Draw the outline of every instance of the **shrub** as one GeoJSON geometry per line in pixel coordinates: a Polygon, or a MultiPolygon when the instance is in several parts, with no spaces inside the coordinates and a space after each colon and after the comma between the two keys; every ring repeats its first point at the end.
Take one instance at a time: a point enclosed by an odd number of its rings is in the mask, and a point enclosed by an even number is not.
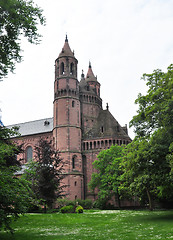
{"type": "Polygon", "coordinates": [[[91,209],[93,207],[93,203],[92,200],[88,199],[83,200],[79,199],[75,200],[61,199],[57,199],[57,207],[60,208],[64,206],[73,205],[73,206],[80,205],[85,209],[91,209]]]}
{"type": "Polygon", "coordinates": [[[42,213],[43,211],[40,205],[36,205],[32,204],[33,205],[30,205],[27,212],[30,213],[42,213]]]}
{"type": "Polygon", "coordinates": [[[93,200],[87,199],[83,200],[79,199],[77,199],[78,204],[80,205],[85,209],[91,209],[93,204],[92,201],[93,200]]]}
{"type": "Polygon", "coordinates": [[[105,209],[106,209],[106,204],[107,200],[97,199],[93,204],[93,208],[97,208],[102,210],[105,209]]]}
{"type": "Polygon", "coordinates": [[[63,213],[74,213],[74,206],[72,205],[67,205],[69,206],[65,206],[60,209],[60,212],[63,213]]]}
{"type": "Polygon", "coordinates": [[[75,206],[76,205],[76,201],[75,200],[61,199],[57,199],[57,206],[60,208],[66,206],[72,205],[75,206]]]}
{"type": "Polygon", "coordinates": [[[75,212],[78,213],[83,213],[83,207],[79,205],[76,207],[76,208],[75,212]]]}

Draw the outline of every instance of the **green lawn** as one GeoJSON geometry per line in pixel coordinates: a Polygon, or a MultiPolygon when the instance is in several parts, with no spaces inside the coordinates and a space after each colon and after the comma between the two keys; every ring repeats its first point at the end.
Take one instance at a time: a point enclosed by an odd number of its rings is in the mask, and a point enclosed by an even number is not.
{"type": "Polygon", "coordinates": [[[18,240],[49,240],[66,239],[75,240],[84,239],[91,240],[95,239],[114,240],[125,240],[129,239],[133,240],[138,239],[144,239],[148,240],[153,239],[173,239],[173,211],[152,211],[154,212],[144,211],[108,210],[104,211],[96,210],[89,210],[91,211],[86,211],[82,214],[63,214],[59,213],[49,214],[27,214],[23,216],[13,224],[15,231],[14,237],[4,232],[0,232],[0,240],[7,240],[11,239],[18,240]]]}

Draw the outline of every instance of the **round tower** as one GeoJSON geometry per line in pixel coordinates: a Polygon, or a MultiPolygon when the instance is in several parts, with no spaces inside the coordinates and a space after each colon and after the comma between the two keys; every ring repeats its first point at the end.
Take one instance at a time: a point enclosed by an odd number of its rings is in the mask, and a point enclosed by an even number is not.
{"type": "Polygon", "coordinates": [[[58,57],[55,61],[55,71],[54,94],[54,120],[53,137],[54,147],[59,150],[64,162],[64,174],[66,175],[64,179],[64,184],[68,186],[64,189],[67,198],[71,199],[75,199],[79,198],[83,199],[83,176],[82,169],[81,146],[81,109],[79,97],[79,83],[77,79],[77,64],[78,62],[70,48],[67,37],[66,35],[65,43],[58,57]]]}
{"type": "Polygon", "coordinates": [[[88,71],[85,77],[82,71],[81,80],[79,84],[80,88],[80,95],[82,115],[81,117],[82,121],[83,137],[85,137],[85,133],[92,129],[96,122],[101,109],[102,109],[102,100],[100,97],[100,84],[97,80],[97,78],[94,74],[92,70],[91,64],[89,61],[89,66],[88,71]]]}

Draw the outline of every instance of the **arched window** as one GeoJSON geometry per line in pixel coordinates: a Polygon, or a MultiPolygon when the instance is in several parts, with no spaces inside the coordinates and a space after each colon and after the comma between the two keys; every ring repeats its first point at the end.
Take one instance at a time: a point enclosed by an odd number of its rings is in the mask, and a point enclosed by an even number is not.
{"type": "Polygon", "coordinates": [[[105,140],[105,147],[107,147],[107,140],[105,140]]]}
{"type": "Polygon", "coordinates": [[[75,169],[76,163],[76,158],[78,157],[74,156],[72,158],[72,169],[75,169]]]}
{"type": "Polygon", "coordinates": [[[104,127],[102,125],[101,130],[102,134],[104,131],[104,127]]]}
{"type": "Polygon", "coordinates": [[[28,146],[26,149],[26,162],[30,161],[31,159],[32,161],[33,155],[33,151],[31,146],[28,146]]]}
{"type": "Polygon", "coordinates": [[[75,101],[72,101],[72,107],[76,106],[75,105],[75,101]]]}
{"type": "Polygon", "coordinates": [[[74,72],[74,64],[72,62],[70,65],[70,74],[73,74],[74,72]]]}
{"type": "Polygon", "coordinates": [[[64,63],[62,61],[60,69],[62,75],[63,73],[64,75],[64,63]]]}
{"type": "Polygon", "coordinates": [[[102,149],[104,147],[104,143],[102,139],[101,144],[102,149]]]}

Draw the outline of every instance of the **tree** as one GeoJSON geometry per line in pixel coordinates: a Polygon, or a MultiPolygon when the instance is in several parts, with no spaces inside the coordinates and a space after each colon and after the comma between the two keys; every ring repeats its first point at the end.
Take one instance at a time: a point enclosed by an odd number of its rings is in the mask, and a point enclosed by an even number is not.
{"type": "Polygon", "coordinates": [[[167,156],[167,160],[169,161],[171,169],[171,176],[173,176],[173,143],[171,143],[169,149],[169,154],[167,156]]]}
{"type": "Polygon", "coordinates": [[[125,154],[121,163],[122,174],[120,178],[121,184],[119,189],[121,194],[128,192],[133,196],[137,197],[143,204],[149,204],[149,209],[152,210],[154,206],[154,200],[161,200],[165,199],[170,200],[173,196],[172,191],[173,183],[170,178],[169,174],[170,170],[169,162],[165,158],[165,147],[163,139],[157,138],[157,143],[154,143],[156,139],[152,138],[149,142],[145,139],[136,139],[125,148],[125,154]]]}
{"type": "Polygon", "coordinates": [[[160,70],[156,70],[151,74],[144,74],[142,78],[145,81],[147,81],[146,84],[148,86],[148,90],[146,95],[139,94],[135,102],[137,104],[139,104],[139,108],[137,112],[138,114],[134,116],[130,123],[130,126],[134,126],[137,136],[148,136],[156,130],[160,128],[165,128],[168,134],[173,135],[173,78],[173,63],[168,67],[168,71],[165,73],[160,70]]]}
{"type": "Polygon", "coordinates": [[[35,43],[35,44],[39,43],[39,36],[37,27],[38,23],[43,24],[45,23],[45,19],[42,15],[42,9],[33,6],[33,0],[1,0],[0,7],[0,79],[4,77],[8,74],[9,70],[13,72],[15,68],[15,62],[21,62],[22,58],[21,53],[21,40],[20,38],[22,34],[31,43],[35,43]]]}
{"type": "Polygon", "coordinates": [[[115,198],[118,202],[119,207],[120,207],[120,203],[119,188],[120,183],[119,179],[120,173],[119,165],[121,161],[123,154],[123,146],[113,145],[109,148],[111,149],[103,150],[99,153],[97,157],[98,159],[93,162],[93,166],[97,171],[92,174],[92,176],[91,180],[89,184],[89,186],[93,191],[96,187],[99,190],[98,194],[98,198],[102,203],[106,205],[107,201],[111,199],[114,195],[115,198]]]}
{"type": "Polygon", "coordinates": [[[134,193],[144,201],[148,198],[149,208],[153,209],[153,198],[162,201],[173,201],[173,180],[170,175],[171,167],[171,156],[169,151],[171,148],[173,140],[173,69],[173,65],[170,65],[167,72],[165,73],[160,70],[156,70],[151,74],[144,74],[143,79],[147,82],[148,90],[145,96],[139,94],[136,102],[139,106],[138,114],[131,120],[130,124],[135,127],[135,131],[137,135],[135,139],[127,148],[126,155],[122,163],[122,168],[123,174],[121,178],[124,182],[121,186],[121,188],[125,187],[129,187],[130,191],[134,193]]]}
{"type": "Polygon", "coordinates": [[[0,229],[5,227],[5,230],[9,230],[13,233],[13,230],[10,225],[13,219],[16,219],[20,216],[18,215],[26,212],[28,207],[32,201],[30,197],[30,189],[28,185],[28,182],[24,180],[17,177],[15,173],[20,169],[20,163],[15,156],[21,152],[21,147],[14,144],[10,139],[12,136],[16,136],[17,133],[16,130],[12,129],[11,130],[4,127],[0,127],[0,190],[0,229]]]}
{"type": "Polygon", "coordinates": [[[36,195],[38,199],[40,199],[42,204],[44,205],[45,213],[46,211],[46,206],[47,206],[52,209],[52,204],[54,203],[56,199],[62,196],[63,196],[63,190],[65,186],[62,183],[62,179],[64,178],[63,171],[63,164],[62,159],[60,156],[59,152],[53,149],[52,144],[46,140],[41,139],[38,143],[38,146],[35,147],[35,152],[36,154],[35,159],[36,161],[32,166],[28,172],[27,170],[27,179],[32,180],[32,188],[36,195]],[[32,168],[32,172],[30,171],[32,168]]]}

